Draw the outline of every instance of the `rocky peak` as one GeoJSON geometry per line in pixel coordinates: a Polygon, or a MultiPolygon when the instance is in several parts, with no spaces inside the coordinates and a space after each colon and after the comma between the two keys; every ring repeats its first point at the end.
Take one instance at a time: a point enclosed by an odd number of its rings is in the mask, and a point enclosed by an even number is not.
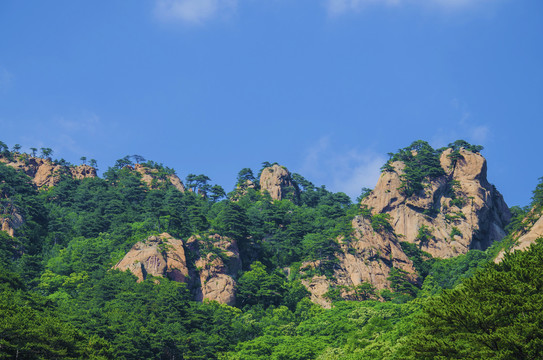
{"type": "Polygon", "coordinates": [[[487,180],[486,175],[487,166],[484,157],[478,153],[462,149],[455,151],[448,149],[441,153],[439,160],[444,173],[425,181],[422,189],[409,196],[402,191],[406,165],[401,161],[392,162],[386,171],[382,173],[374,190],[361,203],[372,209],[372,214],[383,213],[390,214],[391,224],[396,234],[404,236],[405,241],[418,244],[422,250],[436,257],[446,258],[462,254],[473,248],[484,249],[505,236],[504,228],[510,220],[510,212],[501,195],[487,180]]]}
{"type": "Polygon", "coordinates": [[[38,188],[46,188],[54,186],[60,182],[63,175],[70,176],[75,179],[79,179],[95,177],[97,176],[95,168],[87,165],[83,165],[71,167],[53,162],[48,159],[46,159],[21,155],[12,159],[4,157],[0,157],[0,161],[5,163],[6,165],[14,168],[22,172],[31,177],[38,188]]]}
{"type": "Polygon", "coordinates": [[[281,200],[285,199],[296,200],[299,196],[298,191],[291,178],[289,171],[284,167],[277,164],[272,165],[263,169],[260,178],[260,187],[262,191],[267,191],[273,200],[281,200]]]}
{"type": "Polygon", "coordinates": [[[135,164],[133,169],[138,172],[142,176],[141,180],[151,189],[154,189],[168,181],[178,190],[184,193],[185,189],[184,185],[176,174],[160,174],[159,169],[154,168],[146,166],[143,164],[135,164]]]}

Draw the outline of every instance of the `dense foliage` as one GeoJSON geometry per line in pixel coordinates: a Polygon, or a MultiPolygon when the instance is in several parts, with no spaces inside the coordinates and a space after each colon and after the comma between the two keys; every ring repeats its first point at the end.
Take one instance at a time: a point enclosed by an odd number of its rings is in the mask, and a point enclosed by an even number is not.
{"type": "Polygon", "coordinates": [[[414,358],[421,359],[445,358],[450,359],[539,359],[543,356],[543,243],[539,242],[526,252],[517,252],[507,256],[498,264],[491,263],[486,268],[471,279],[467,279],[458,287],[428,301],[420,318],[418,326],[410,342],[410,349],[414,358]]]}
{"type": "MultiPolygon", "coordinates": [[[[339,237],[350,237],[352,217],[359,214],[368,218],[375,232],[392,231],[387,216],[353,204],[348,196],[318,187],[298,174],[291,175],[297,194],[296,201],[272,201],[269,194],[260,192],[251,168],[239,171],[237,188],[228,195],[205,175],[188,174],[185,184],[192,191],[180,192],[167,180],[174,170],[136,155],[122,158],[101,177],[78,180],[67,177],[48,190],[37,190],[28,177],[0,162],[0,201],[3,218],[22,216],[25,221],[12,238],[0,230],[0,358],[47,359],[400,359],[436,353],[447,359],[471,354],[473,358],[523,358],[511,344],[521,342],[524,359],[541,356],[541,266],[541,244],[523,255],[510,256],[500,265],[487,265],[505,244],[498,244],[484,252],[475,250],[450,260],[434,259],[416,244],[402,243],[403,250],[412,260],[423,281],[418,288],[405,280],[406,274],[394,268],[389,277],[393,291],[378,292],[366,282],[354,289],[353,301],[341,301],[330,289],[330,299],[336,300],[331,310],[314,305],[300,279],[312,275],[333,276],[339,237]],[[243,265],[237,279],[236,308],[211,302],[195,303],[185,284],[150,277],[139,284],[132,274],[111,269],[136,242],[163,231],[183,240],[194,234],[217,233],[237,240],[243,265]],[[132,159],[153,173],[154,180],[146,186],[132,159]],[[306,273],[299,270],[303,261],[317,261],[319,265],[306,273]],[[473,322],[468,333],[459,326],[459,314],[473,322]],[[485,341],[498,341],[495,349],[485,345],[485,341]],[[478,318],[491,319],[482,328],[478,318]],[[529,303],[520,301],[522,293],[529,297],[529,303]],[[509,338],[497,340],[499,333],[509,338]]],[[[391,158],[406,162],[405,192],[417,192],[429,178],[442,175],[438,151],[420,140],[391,158]]],[[[514,212],[519,224],[526,224],[527,210],[514,212]]],[[[22,154],[11,152],[0,143],[2,157],[13,158],[22,154]]],[[[455,143],[456,149],[481,150],[466,143],[455,143]]],[[[541,183],[534,193],[534,207],[539,203],[541,183]]],[[[421,243],[432,233],[422,228],[421,243]]],[[[44,147],[43,156],[51,157],[53,151],[44,147]]]]}

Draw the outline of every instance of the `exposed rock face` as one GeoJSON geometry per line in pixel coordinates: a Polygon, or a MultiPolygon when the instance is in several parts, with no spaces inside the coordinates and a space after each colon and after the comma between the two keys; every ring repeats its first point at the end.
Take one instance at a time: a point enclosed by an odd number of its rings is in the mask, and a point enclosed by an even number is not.
{"type": "Polygon", "coordinates": [[[150,189],[154,189],[168,181],[178,190],[184,193],[185,189],[184,185],[177,175],[173,174],[169,174],[163,177],[163,178],[158,176],[159,170],[153,168],[147,167],[141,164],[137,164],[134,166],[134,170],[135,170],[142,175],[141,179],[150,189]]]}
{"type": "MultiPolygon", "coordinates": [[[[512,236],[517,239],[516,244],[510,251],[511,252],[518,251],[516,250],[524,251],[538,239],[538,238],[543,237],[543,214],[539,214],[540,216],[538,220],[534,224],[528,228],[528,230],[518,234],[512,236]]],[[[501,251],[498,255],[495,260],[496,264],[497,263],[504,259],[505,251],[501,251]]],[[[534,212],[534,210],[531,211],[534,212]]]]}
{"type": "Polygon", "coordinates": [[[113,269],[118,269],[123,271],[128,270],[138,277],[138,282],[145,280],[149,275],[157,277],[167,277],[175,281],[182,282],[186,282],[189,274],[182,240],[176,239],[166,233],[156,236],[151,236],[145,241],[136,243],[120,262],[115,265],[113,269]]]}
{"type": "MultiPolygon", "coordinates": [[[[323,296],[331,287],[343,287],[341,297],[348,299],[353,298],[353,288],[363,283],[372,284],[377,291],[390,288],[388,278],[393,267],[407,272],[409,281],[417,283],[418,279],[411,261],[402,250],[397,237],[392,233],[384,231],[376,232],[372,229],[370,220],[358,215],[353,219],[352,224],[354,231],[349,242],[345,238],[340,241],[342,251],[336,254],[339,262],[334,274],[335,280],[331,281],[322,276],[316,276],[311,279],[301,281],[311,293],[311,300],[319,305],[329,307],[331,302],[323,296]]],[[[306,264],[305,266],[318,266],[319,264],[306,264]]]]}
{"type": "Polygon", "coordinates": [[[138,282],[145,280],[149,275],[157,277],[166,277],[174,281],[187,283],[194,295],[195,300],[200,301],[205,299],[214,300],[224,304],[235,305],[235,289],[236,283],[234,279],[241,267],[238,248],[235,242],[215,234],[205,238],[193,236],[186,241],[187,249],[195,259],[192,267],[188,262],[182,240],[176,239],[166,233],[157,236],[151,236],[145,241],[136,243],[120,262],[113,267],[123,271],[128,270],[138,277],[138,282]]]}
{"type": "Polygon", "coordinates": [[[38,188],[46,188],[54,186],[60,182],[62,175],[70,176],[76,179],[88,178],[97,176],[96,169],[87,165],[72,167],[56,164],[47,159],[31,157],[19,156],[12,161],[6,158],[0,158],[0,161],[4,162],[6,165],[14,168],[22,172],[31,177],[38,188]]]}
{"type": "Polygon", "coordinates": [[[72,177],[72,178],[80,180],[82,179],[89,178],[93,178],[97,177],[97,173],[95,168],[91,166],[87,165],[79,165],[81,166],[71,167],[70,169],[72,177]]]}
{"type": "Polygon", "coordinates": [[[205,239],[194,236],[187,241],[187,245],[191,252],[199,257],[195,262],[196,272],[195,276],[191,276],[195,282],[195,300],[200,301],[204,299],[214,300],[224,304],[235,305],[235,289],[236,283],[234,279],[241,268],[241,263],[239,255],[239,251],[235,242],[229,238],[214,234],[205,239]]]}
{"type": "Polygon", "coordinates": [[[285,167],[275,164],[262,170],[260,178],[260,187],[262,191],[267,191],[273,200],[278,200],[289,199],[293,200],[297,199],[299,195],[297,189],[292,182],[291,175],[285,167]]]}
{"type": "Polygon", "coordinates": [[[461,149],[458,161],[453,167],[449,156],[453,150],[447,149],[441,155],[440,162],[445,174],[434,179],[426,185],[425,189],[407,198],[399,190],[404,167],[402,162],[391,163],[394,171],[383,172],[374,190],[362,203],[372,209],[372,214],[385,213],[391,215],[391,224],[396,234],[402,234],[408,242],[419,244],[423,250],[436,257],[447,258],[466,253],[470,249],[486,249],[493,242],[505,236],[504,228],[510,219],[510,212],[501,195],[486,179],[487,171],[486,160],[480,154],[461,149]],[[426,225],[429,239],[420,243],[419,229],[426,225]]]}
{"type": "MultiPolygon", "coordinates": [[[[323,275],[318,275],[320,276],[315,276],[309,279],[303,279],[302,283],[307,289],[311,293],[310,298],[312,302],[321,306],[325,308],[331,308],[331,301],[324,297],[329,290],[332,284],[330,280],[323,275]]],[[[310,266],[313,267],[318,266],[318,264],[312,263],[305,263],[301,266],[304,267],[310,266]]]]}
{"type": "Polygon", "coordinates": [[[16,230],[23,225],[24,221],[23,217],[22,217],[14,206],[7,206],[4,211],[4,213],[0,216],[1,230],[7,232],[8,236],[14,237],[15,231],[16,230]]]}

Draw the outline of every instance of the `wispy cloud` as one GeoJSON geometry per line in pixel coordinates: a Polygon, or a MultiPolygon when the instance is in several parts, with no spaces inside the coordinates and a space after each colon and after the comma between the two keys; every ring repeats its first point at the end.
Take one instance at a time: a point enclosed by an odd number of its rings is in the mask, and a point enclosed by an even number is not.
{"type": "MultiPolygon", "coordinates": [[[[238,10],[242,0],[154,0],[154,14],[159,21],[167,23],[180,23],[191,26],[198,25],[202,25],[214,19],[227,17],[238,10]]],[[[319,2],[315,2],[315,6],[323,5],[329,17],[338,17],[345,14],[356,13],[372,7],[383,7],[396,8],[404,6],[409,6],[423,8],[438,9],[446,11],[451,11],[471,8],[483,4],[500,1],[501,0],[322,0],[319,2]]]]}
{"type": "Polygon", "coordinates": [[[6,92],[11,83],[13,78],[13,74],[9,72],[5,67],[0,66],[0,92],[6,92]]]}
{"type": "Polygon", "coordinates": [[[392,6],[399,5],[403,0],[326,0],[326,7],[329,15],[333,16],[337,16],[345,13],[354,12],[358,12],[367,7],[373,5],[379,5],[392,6]]]}
{"type": "Polygon", "coordinates": [[[333,145],[330,137],[326,136],[321,138],[313,145],[307,149],[301,171],[303,175],[322,183],[329,184],[333,191],[343,191],[353,199],[359,196],[363,187],[372,188],[375,186],[380,175],[380,168],[386,161],[386,157],[373,151],[368,149],[362,150],[357,148],[345,149],[340,150],[333,145]]]}
{"type": "Polygon", "coordinates": [[[431,139],[431,145],[437,148],[442,147],[458,139],[463,139],[469,142],[479,145],[486,145],[491,135],[491,129],[488,125],[479,123],[474,118],[467,104],[456,98],[450,101],[454,114],[453,116],[457,118],[456,122],[451,122],[451,128],[445,128],[439,129],[437,134],[431,139]]]}
{"type": "Polygon", "coordinates": [[[359,12],[369,7],[376,6],[385,6],[389,7],[406,6],[412,6],[440,8],[444,10],[457,10],[475,6],[485,3],[488,3],[497,0],[325,0],[325,5],[329,16],[334,17],[349,13],[359,12]]]}
{"type": "Polygon", "coordinates": [[[62,117],[57,117],[54,121],[55,123],[61,131],[70,133],[79,132],[84,132],[90,134],[96,134],[103,126],[103,125],[100,119],[97,115],[93,113],[89,113],[77,119],[68,118],[62,117]]]}
{"type": "Polygon", "coordinates": [[[93,157],[96,150],[95,147],[97,143],[105,142],[116,130],[117,124],[113,122],[105,122],[101,120],[99,116],[91,112],[84,112],[74,116],[56,116],[40,122],[26,131],[17,141],[27,148],[33,147],[37,148],[46,147],[52,148],[54,151],[53,157],[58,158],[77,159],[81,156],[93,157]]]}
{"type": "Polygon", "coordinates": [[[167,22],[181,22],[190,25],[198,25],[217,17],[231,13],[236,10],[238,4],[238,0],[156,0],[155,7],[155,14],[159,20],[167,22]]]}

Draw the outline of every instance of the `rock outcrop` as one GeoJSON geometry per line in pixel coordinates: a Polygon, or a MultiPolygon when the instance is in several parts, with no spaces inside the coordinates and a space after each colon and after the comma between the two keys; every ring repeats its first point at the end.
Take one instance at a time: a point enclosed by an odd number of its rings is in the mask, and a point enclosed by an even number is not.
{"type": "MultiPolygon", "coordinates": [[[[362,216],[358,216],[353,219],[352,224],[354,231],[349,239],[344,238],[340,239],[341,252],[336,253],[338,263],[334,272],[333,280],[328,279],[324,276],[317,276],[301,281],[311,293],[311,301],[325,307],[330,307],[330,301],[324,296],[332,286],[342,289],[341,296],[346,299],[356,299],[355,288],[363,283],[372,284],[376,290],[390,289],[390,283],[388,279],[392,268],[399,269],[406,272],[408,281],[415,283],[419,281],[411,260],[405,255],[395,234],[384,230],[377,232],[373,230],[370,220],[362,216]]],[[[315,267],[321,265],[317,262],[312,263],[305,263],[302,267],[315,267]]]]}
{"type": "Polygon", "coordinates": [[[158,236],[152,236],[144,241],[136,243],[120,262],[113,267],[122,271],[130,270],[138,279],[138,283],[144,280],[150,275],[156,277],[166,277],[179,282],[187,282],[189,272],[182,240],[176,239],[165,232],[158,236]]]}
{"type": "Polygon", "coordinates": [[[22,172],[31,177],[38,188],[46,188],[54,186],[60,182],[63,176],[70,176],[75,179],[79,179],[95,177],[97,176],[96,169],[88,165],[72,166],[66,166],[55,163],[48,159],[37,158],[23,155],[19,155],[19,156],[9,159],[5,157],[0,157],[0,161],[4,163],[8,166],[12,167],[22,172]]]}
{"type": "Polygon", "coordinates": [[[207,299],[230,305],[235,305],[235,278],[241,267],[239,253],[236,243],[228,238],[220,236],[216,234],[203,238],[199,236],[193,236],[187,240],[185,248],[182,240],[176,239],[166,233],[156,236],[151,236],[147,240],[136,243],[120,262],[115,265],[114,269],[132,272],[138,279],[138,283],[150,276],[168,278],[175,281],[187,283],[197,302],[207,299]],[[185,250],[190,252],[191,256],[187,257],[185,250]],[[188,258],[194,259],[193,263],[189,263],[188,258]]]}
{"type": "Polygon", "coordinates": [[[260,177],[260,185],[261,191],[267,191],[273,200],[282,200],[284,199],[297,200],[299,196],[299,192],[292,180],[289,171],[284,167],[277,164],[272,165],[272,166],[264,168],[260,177]]]}
{"type": "Polygon", "coordinates": [[[187,240],[187,246],[190,250],[197,258],[194,264],[196,273],[193,277],[195,294],[195,300],[200,301],[207,299],[230,305],[235,305],[235,278],[241,269],[241,263],[237,246],[234,240],[215,234],[205,238],[193,236],[187,240]]]}
{"type": "Polygon", "coordinates": [[[140,179],[151,189],[155,189],[164,184],[168,181],[178,190],[183,193],[186,191],[184,185],[177,175],[173,174],[159,174],[159,170],[155,168],[148,167],[142,164],[134,164],[134,170],[141,174],[142,178],[140,179]]]}
{"type": "Polygon", "coordinates": [[[391,163],[392,171],[383,172],[374,190],[361,202],[370,208],[373,214],[383,213],[390,214],[393,230],[406,241],[417,244],[425,251],[435,257],[446,258],[464,254],[471,249],[485,249],[495,241],[505,237],[504,227],[510,220],[510,212],[501,195],[487,180],[487,162],[480,154],[463,149],[459,150],[458,160],[453,164],[450,157],[452,150],[448,149],[441,154],[440,162],[445,174],[426,183],[424,189],[408,197],[402,193],[401,188],[405,164],[399,161],[391,163]]]}
{"type": "Polygon", "coordinates": [[[97,173],[96,168],[85,164],[83,165],[76,166],[74,167],[70,167],[70,171],[72,176],[72,178],[79,180],[87,178],[93,178],[97,177],[97,173]]]}
{"type": "Polygon", "coordinates": [[[1,230],[6,232],[9,236],[14,237],[16,230],[24,224],[24,220],[22,216],[14,206],[6,206],[4,209],[3,214],[0,215],[1,230]]]}
{"type": "MultiPolygon", "coordinates": [[[[541,211],[537,211],[533,209],[528,216],[535,217],[537,219],[534,223],[527,227],[527,229],[516,234],[511,235],[516,239],[515,244],[508,252],[513,252],[518,250],[523,251],[530,247],[537,239],[543,237],[543,215],[541,211]]],[[[505,250],[499,253],[495,260],[496,263],[501,262],[505,254],[505,250]]]]}

